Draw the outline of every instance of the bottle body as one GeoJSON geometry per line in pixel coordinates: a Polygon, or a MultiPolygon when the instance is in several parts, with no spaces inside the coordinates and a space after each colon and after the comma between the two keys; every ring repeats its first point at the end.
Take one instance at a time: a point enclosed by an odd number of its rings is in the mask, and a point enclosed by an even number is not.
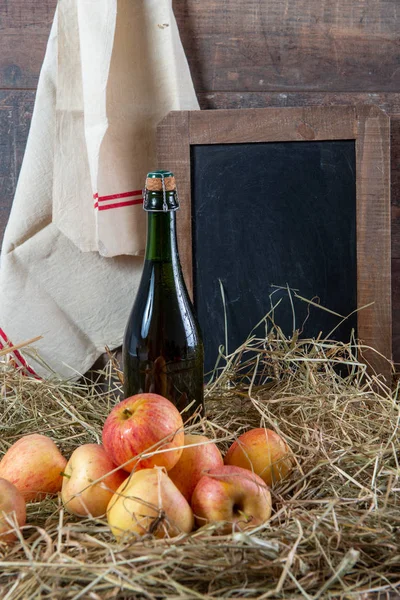
{"type": "Polygon", "coordinates": [[[184,281],[177,251],[175,211],[165,211],[148,212],[148,225],[146,255],[140,284],[124,335],[123,350],[124,389],[125,397],[135,394],[145,392],[157,393],[169,399],[180,411],[184,411],[183,416],[188,416],[196,411],[204,414],[204,353],[201,334],[184,281]]]}

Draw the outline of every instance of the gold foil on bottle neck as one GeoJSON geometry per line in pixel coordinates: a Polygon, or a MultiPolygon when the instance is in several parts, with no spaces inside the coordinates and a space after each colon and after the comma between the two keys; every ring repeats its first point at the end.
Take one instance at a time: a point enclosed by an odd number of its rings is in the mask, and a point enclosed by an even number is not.
{"type": "MultiPolygon", "coordinates": [[[[163,178],[146,178],[146,189],[149,191],[163,191],[163,178]]],[[[176,190],[176,186],[175,177],[164,177],[165,189],[167,191],[172,191],[176,190]]]]}

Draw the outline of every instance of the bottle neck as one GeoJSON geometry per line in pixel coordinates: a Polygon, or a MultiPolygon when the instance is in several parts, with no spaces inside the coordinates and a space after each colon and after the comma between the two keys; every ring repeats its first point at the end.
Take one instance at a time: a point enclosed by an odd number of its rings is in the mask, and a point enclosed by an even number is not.
{"type": "Polygon", "coordinates": [[[178,253],[176,233],[176,215],[174,211],[167,211],[165,212],[148,212],[147,223],[147,231],[146,260],[158,262],[178,262],[178,253]]]}

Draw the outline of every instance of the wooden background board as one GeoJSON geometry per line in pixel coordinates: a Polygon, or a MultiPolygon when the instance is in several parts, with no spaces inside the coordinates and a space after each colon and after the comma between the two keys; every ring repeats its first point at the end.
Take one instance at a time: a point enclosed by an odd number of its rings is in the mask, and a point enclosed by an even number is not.
{"type": "MultiPolygon", "coordinates": [[[[383,108],[392,118],[392,274],[393,296],[393,348],[395,361],[400,363],[400,55],[398,40],[400,13],[397,1],[389,0],[295,0],[173,0],[173,5],[201,108],[233,108],[367,103],[383,108]]],[[[0,241],[9,214],[27,135],[39,73],[57,0],[0,0],[0,241]]]]}

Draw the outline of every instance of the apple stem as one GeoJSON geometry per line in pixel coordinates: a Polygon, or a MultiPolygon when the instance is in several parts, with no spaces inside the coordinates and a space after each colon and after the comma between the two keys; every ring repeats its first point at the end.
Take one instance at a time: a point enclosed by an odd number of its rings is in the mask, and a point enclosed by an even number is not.
{"type": "Polygon", "coordinates": [[[64,473],[66,472],[62,472],[59,474],[63,477],[65,477],[69,479],[71,478],[71,475],[64,473]]]}
{"type": "Polygon", "coordinates": [[[132,412],[127,408],[126,407],[123,411],[123,415],[125,418],[129,418],[132,414],[132,412]]]}
{"type": "Polygon", "coordinates": [[[253,517],[249,515],[248,515],[244,512],[239,510],[238,512],[240,516],[240,517],[244,518],[245,522],[247,523],[251,521],[253,517]]]}

